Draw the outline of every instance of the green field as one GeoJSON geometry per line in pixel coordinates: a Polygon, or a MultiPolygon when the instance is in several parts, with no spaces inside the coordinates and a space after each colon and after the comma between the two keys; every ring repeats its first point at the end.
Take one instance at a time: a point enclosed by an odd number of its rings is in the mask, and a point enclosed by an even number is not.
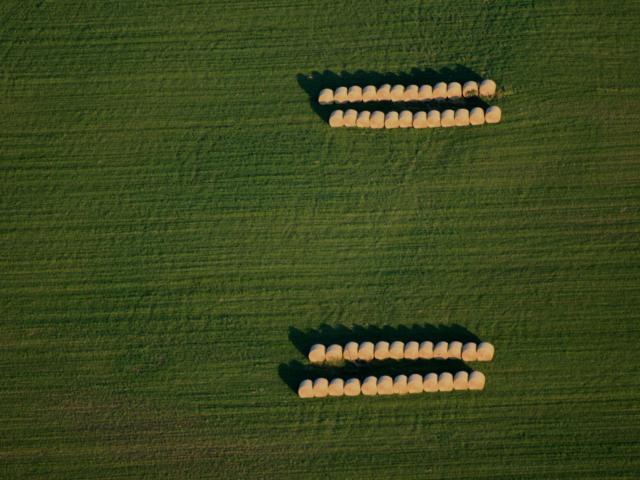
{"type": "Polygon", "coordinates": [[[284,0],[87,2],[5,0],[0,9],[0,478],[221,478],[576,479],[639,478],[640,471],[640,271],[640,2],[594,0],[334,2],[284,0]],[[461,329],[497,345],[495,361],[474,366],[488,375],[486,391],[400,397],[299,400],[290,387],[305,371],[304,342],[347,334],[406,335],[429,328],[461,329]],[[483,128],[392,131],[330,129],[311,105],[309,94],[321,84],[371,75],[410,77],[412,69],[448,74],[461,70],[498,81],[503,123],[483,128]]]}

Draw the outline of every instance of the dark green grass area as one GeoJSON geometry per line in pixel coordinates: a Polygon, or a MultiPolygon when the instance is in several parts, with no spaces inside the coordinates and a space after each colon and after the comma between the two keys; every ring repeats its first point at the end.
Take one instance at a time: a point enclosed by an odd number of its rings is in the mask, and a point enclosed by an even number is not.
{"type": "Polygon", "coordinates": [[[358,478],[447,479],[637,478],[640,473],[640,381],[637,351],[640,340],[640,4],[631,1],[349,2],[242,0],[231,2],[153,2],[5,1],[0,6],[0,475],[4,478],[358,478]],[[398,328],[424,325],[459,326],[497,346],[494,363],[474,365],[488,376],[485,392],[308,401],[298,399],[282,376],[283,367],[305,363],[292,334],[324,328],[398,328]],[[460,68],[498,81],[502,124],[462,129],[373,131],[330,129],[311,106],[304,78],[317,72],[401,74],[415,69],[441,72],[460,68]]]}

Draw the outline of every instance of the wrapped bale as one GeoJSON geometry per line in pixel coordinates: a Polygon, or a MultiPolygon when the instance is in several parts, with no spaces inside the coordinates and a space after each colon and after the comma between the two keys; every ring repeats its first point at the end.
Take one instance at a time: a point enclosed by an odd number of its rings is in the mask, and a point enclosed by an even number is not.
{"type": "Polygon", "coordinates": [[[400,128],[411,128],[413,125],[413,115],[410,111],[406,110],[400,112],[399,117],[399,121],[398,123],[400,128]]]}
{"type": "Polygon", "coordinates": [[[320,377],[313,381],[313,387],[314,397],[318,398],[322,398],[328,396],[329,384],[328,379],[320,377]]]}
{"type": "Polygon", "coordinates": [[[439,111],[437,110],[430,110],[427,115],[427,124],[429,128],[437,128],[441,126],[441,115],[439,111]]]}
{"type": "Polygon", "coordinates": [[[441,113],[441,126],[445,128],[452,127],[456,126],[455,125],[455,114],[453,110],[451,109],[447,109],[441,113]]]}
{"type": "Polygon", "coordinates": [[[433,343],[430,341],[424,341],[420,343],[419,350],[419,358],[422,359],[432,359],[433,357],[433,343]]]}
{"type": "Polygon", "coordinates": [[[469,110],[467,109],[461,108],[463,109],[457,109],[455,112],[454,120],[457,127],[464,127],[469,125],[469,110]]]}
{"type": "Polygon", "coordinates": [[[424,389],[423,384],[423,377],[418,374],[411,374],[408,379],[407,386],[408,393],[413,394],[418,393],[422,393],[424,389]]]}
{"type": "Polygon", "coordinates": [[[371,113],[368,111],[361,111],[358,115],[356,123],[357,128],[369,128],[370,126],[370,121],[371,113]]]}
{"type": "MultiPolygon", "coordinates": [[[[433,86],[432,93],[432,98],[435,100],[442,100],[446,98],[447,94],[447,90],[448,86],[445,82],[438,82],[433,86]]],[[[335,93],[334,96],[335,98],[335,93]]]]}
{"type": "Polygon", "coordinates": [[[476,107],[471,110],[470,114],[469,123],[473,126],[481,125],[485,123],[485,114],[483,109],[479,107],[476,107]]]}
{"type": "Polygon", "coordinates": [[[362,361],[369,361],[373,360],[374,356],[374,343],[367,341],[360,343],[358,351],[358,359],[362,361]]]}
{"type": "Polygon", "coordinates": [[[394,111],[389,111],[385,116],[385,128],[388,129],[393,129],[398,128],[399,124],[399,117],[398,112],[394,111]]]}
{"type": "Polygon", "coordinates": [[[468,98],[477,96],[479,91],[478,83],[474,81],[468,81],[463,84],[462,91],[463,97],[468,98]]]}
{"type": "Polygon", "coordinates": [[[330,362],[340,362],[343,358],[343,350],[341,345],[333,344],[326,348],[325,361],[330,362]]]}
{"type": "Polygon", "coordinates": [[[365,102],[376,101],[377,99],[377,91],[376,87],[371,85],[366,85],[368,86],[365,86],[362,92],[362,101],[365,102]]]}
{"type": "Polygon", "coordinates": [[[438,378],[437,374],[433,373],[429,373],[423,376],[423,391],[429,393],[438,391],[438,378]]]}
{"type": "Polygon", "coordinates": [[[396,376],[393,380],[393,394],[403,395],[408,393],[408,379],[406,375],[402,374],[396,376]]]}
{"type": "Polygon", "coordinates": [[[363,97],[363,92],[361,87],[356,85],[357,86],[353,86],[349,87],[347,97],[348,101],[352,103],[357,102],[361,102],[363,97]]]}
{"type": "Polygon", "coordinates": [[[370,128],[375,129],[381,129],[385,127],[385,116],[383,112],[379,111],[375,111],[371,114],[370,119],[370,128]]]}
{"type": "Polygon", "coordinates": [[[391,99],[391,85],[387,84],[384,84],[379,87],[378,88],[376,92],[378,102],[379,101],[390,101],[391,99]]]}
{"type": "Polygon", "coordinates": [[[436,343],[434,347],[433,354],[434,358],[439,359],[447,359],[448,357],[448,342],[444,341],[439,341],[441,342],[436,343]]]}
{"type": "Polygon", "coordinates": [[[343,127],[344,125],[344,112],[341,110],[334,110],[331,114],[329,120],[329,122],[330,126],[334,128],[339,127],[343,127]]]}
{"type": "Polygon", "coordinates": [[[462,391],[470,389],[468,385],[469,376],[468,372],[464,371],[459,371],[454,375],[453,380],[453,388],[457,391],[462,391]]]}
{"type": "Polygon", "coordinates": [[[328,390],[329,396],[344,396],[344,380],[341,378],[333,378],[329,384],[328,390]]]}
{"type": "Polygon", "coordinates": [[[394,360],[400,360],[404,358],[404,343],[400,341],[395,341],[391,343],[389,350],[389,357],[394,360]]]}
{"type": "Polygon", "coordinates": [[[390,395],[394,393],[393,388],[393,380],[390,376],[385,375],[378,377],[377,386],[377,395],[390,395]]]}
{"type": "Polygon", "coordinates": [[[349,109],[344,112],[343,120],[344,124],[344,127],[355,127],[358,115],[357,111],[353,109],[349,109]]]}
{"type": "Polygon", "coordinates": [[[477,352],[476,343],[472,342],[468,342],[463,345],[462,352],[462,360],[466,362],[469,361],[477,361],[477,352]]]}
{"type": "Polygon", "coordinates": [[[390,93],[390,97],[391,101],[397,102],[405,100],[404,99],[404,93],[405,87],[402,85],[397,84],[392,87],[390,93]]]}
{"type": "Polygon", "coordinates": [[[359,379],[355,378],[350,378],[345,382],[344,389],[344,395],[352,397],[360,395],[361,391],[361,385],[359,379]]]}
{"type": "Polygon", "coordinates": [[[481,342],[477,347],[477,361],[490,361],[493,359],[495,352],[495,348],[491,343],[487,342],[481,342]]]}
{"type": "Polygon", "coordinates": [[[300,398],[310,398],[314,397],[313,384],[313,382],[309,379],[304,379],[300,384],[298,388],[298,394],[300,398]]]}
{"type": "Polygon", "coordinates": [[[413,128],[420,129],[427,128],[428,126],[427,120],[427,116],[426,112],[422,111],[418,111],[420,112],[415,112],[413,116],[413,128]]]}
{"type": "Polygon", "coordinates": [[[448,352],[447,354],[448,358],[459,359],[461,359],[462,355],[462,350],[463,344],[458,341],[454,341],[449,343],[448,348],[448,352]]]}
{"type": "Polygon", "coordinates": [[[374,355],[375,359],[380,360],[385,360],[389,358],[389,343],[385,341],[380,341],[376,343],[375,348],[374,355]]]}
{"type": "Polygon", "coordinates": [[[486,110],[485,115],[485,122],[488,124],[496,124],[500,122],[501,120],[501,110],[499,107],[495,106],[491,106],[486,110]]]}
{"type": "Polygon", "coordinates": [[[485,376],[482,372],[476,371],[470,372],[468,383],[468,390],[484,390],[486,381],[485,376]]]}
{"type": "Polygon", "coordinates": [[[342,86],[343,87],[338,87],[334,92],[334,102],[339,104],[346,103],[347,103],[348,99],[348,90],[346,87],[342,86]]]}
{"type": "Polygon", "coordinates": [[[326,351],[326,347],[322,344],[315,344],[311,346],[308,356],[309,361],[312,363],[321,363],[325,361],[326,351]]]}
{"type": "Polygon", "coordinates": [[[453,375],[448,372],[442,372],[438,377],[438,392],[449,392],[453,390],[453,375]]]}
{"type": "Polygon", "coordinates": [[[404,358],[410,360],[415,360],[419,358],[419,346],[418,342],[414,341],[410,341],[405,344],[404,349],[404,358]]]}
{"type": "Polygon", "coordinates": [[[452,82],[448,84],[447,89],[447,98],[452,99],[458,99],[462,97],[462,85],[458,82],[452,82]]]}
{"type": "Polygon", "coordinates": [[[326,88],[321,90],[318,96],[318,103],[322,105],[325,105],[332,104],[334,100],[334,93],[332,89],[326,88]]]}
{"type": "Polygon", "coordinates": [[[431,100],[433,97],[433,90],[431,86],[432,85],[421,85],[418,92],[418,100],[420,101],[424,101],[431,100]]]}
{"type": "Polygon", "coordinates": [[[348,342],[343,349],[343,356],[344,360],[355,362],[358,358],[358,351],[359,347],[358,343],[354,342],[348,342]]]}
{"type": "Polygon", "coordinates": [[[485,79],[480,83],[479,88],[479,96],[484,97],[493,97],[496,92],[496,84],[493,80],[485,79]]]}
{"type": "Polygon", "coordinates": [[[417,101],[419,96],[419,89],[417,85],[408,85],[404,90],[404,101],[408,102],[413,101],[417,101]]]}
{"type": "Polygon", "coordinates": [[[367,376],[363,381],[361,387],[361,393],[366,396],[373,396],[377,395],[377,378],[374,376],[367,376]]]}

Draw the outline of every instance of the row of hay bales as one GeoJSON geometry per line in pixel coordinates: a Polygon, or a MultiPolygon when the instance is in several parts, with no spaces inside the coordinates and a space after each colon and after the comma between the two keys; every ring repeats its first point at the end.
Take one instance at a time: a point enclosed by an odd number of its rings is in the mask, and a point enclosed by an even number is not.
{"type": "Polygon", "coordinates": [[[436,110],[413,112],[406,110],[400,112],[392,111],[385,113],[381,111],[363,111],[359,112],[353,109],[344,110],[335,110],[330,114],[329,125],[334,128],[345,127],[352,127],[377,129],[412,128],[421,129],[425,128],[477,126],[485,124],[495,124],[501,122],[502,110],[496,106],[490,106],[485,110],[477,106],[470,110],[463,108],[454,110],[448,109],[441,112],[436,110]]]}
{"type": "Polygon", "coordinates": [[[320,91],[317,102],[322,105],[379,101],[407,102],[467,98],[478,96],[488,98],[494,97],[496,90],[496,83],[492,80],[486,79],[481,82],[469,81],[462,84],[458,82],[439,82],[434,85],[395,85],[385,84],[379,87],[368,85],[364,87],[358,86],[347,87],[343,86],[339,87],[334,90],[327,88],[320,91]]]}
{"type": "Polygon", "coordinates": [[[444,359],[460,359],[464,361],[492,361],[496,350],[491,343],[487,342],[476,343],[472,342],[463,343],[459,341],[446,342],[442,341],[435,343],[428,341],[421,342],[413,341],[404,342],[398,341],[391,342],[381,341],[374,343],[369,341],[359,342],[349,342],[344,345],[334,344],[327,346],[320,344],[314,344],[309,351],[308,358],[311,363],[337,362],[343,360],[352,361],[393,360],[444,359]]]}
{"type": "Polygon", "coordinates": [[[379,377],[371,376],[365,378],[362,382],[356,378],[350,378],[346,380],[339,378],[335,378],[330,381],[326,378],[306,379],[301,382],[298,389],[298,395],[302,398],[323,398],[329,396],[363,396],[416,394],[420,393],[461,391],[474,390],[484,390],[486,379],[483,373],[476,371],[469,373],[465,371],[460,371],[454,374],[446,372],[440,374],[430,373],[423,376],[419,374],[412,374],[408,376],[403,374],[398,375],[394,378],[384,375],[379,377]]]}

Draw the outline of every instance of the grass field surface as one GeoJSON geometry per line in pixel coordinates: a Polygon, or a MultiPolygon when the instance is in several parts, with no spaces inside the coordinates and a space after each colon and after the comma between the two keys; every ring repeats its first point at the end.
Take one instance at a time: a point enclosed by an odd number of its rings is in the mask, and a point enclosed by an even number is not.
{"type": "Polygon", "coordinates": [[[640,474],[640,199],[640,4],[633,1],[450,1],[346,2],[253,0],[100,2],[6,0],[0,6],[0,477],[5,478],[361,478],[448,479],[637,478],[640,474]],[[307,371],[302,347],[315,339],[388,334],[403,336],[431,329],[462,332],[496,344],[495,361],[473,366],[488,375],[486,391],[401,397],[300,400],[290,386],[307,371]],[[411,77],[412,69],[445,77],[458,71],[497,80],[503,123],[486,127],[391,131],[330,129],[309,100],[314,88],[373,75],[411,77]]]}

